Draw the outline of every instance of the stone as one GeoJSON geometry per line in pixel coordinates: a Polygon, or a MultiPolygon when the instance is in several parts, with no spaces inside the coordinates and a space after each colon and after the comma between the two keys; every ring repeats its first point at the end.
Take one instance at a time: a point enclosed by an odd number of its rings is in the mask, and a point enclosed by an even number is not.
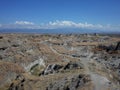
{"type": "Polygon", "coordinates": [[[83,69],[84,67],[84,65],[82,63],[78,62],[69,62],[64,68],[64,70],[69,69],[83,69]]]}
{"type": "Polygon", "coordinates": [[[63,66],[56,64],[50,64],[52,65],[48,65],[47,68],[39,75],[43,75],[52,74],[59,71],[63,66]]]}

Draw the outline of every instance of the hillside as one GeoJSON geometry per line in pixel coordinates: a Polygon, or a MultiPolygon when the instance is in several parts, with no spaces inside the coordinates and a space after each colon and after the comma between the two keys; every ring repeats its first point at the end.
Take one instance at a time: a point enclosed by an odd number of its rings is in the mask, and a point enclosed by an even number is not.
{"type": "Polygon", "coordinates": [[[83,34],[51,34],[53,35],[47,34],[0,34],[0,90],[120,90],[120,46],[119,41],[120,43],[120,37],[118,36],[113,35],[83,34]]]}

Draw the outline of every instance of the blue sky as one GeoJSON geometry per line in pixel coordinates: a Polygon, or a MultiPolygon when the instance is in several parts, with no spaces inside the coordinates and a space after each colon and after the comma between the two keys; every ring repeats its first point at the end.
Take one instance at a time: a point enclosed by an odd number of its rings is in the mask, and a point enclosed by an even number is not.
{"type": "Polygon", "coordinates": [[[35,28],[44,27],[55,27],[66,26],[64,27],[73,26],[77,26],[77,28],[80,24],[81,26],[79,27],[87,27],[88,28],[89,26],[93,28],[102,25],[101,27],[104,27],[104,29],[108,28],[108,27],[113,29],[115,28],[120,29],[120,0],[0,0],[0,27],[19,27],[21,26],[26,27],[26,26],[31,28],[31,27],[35,28]],[[64,24],[66,25],[63,25],[64,24]]]}

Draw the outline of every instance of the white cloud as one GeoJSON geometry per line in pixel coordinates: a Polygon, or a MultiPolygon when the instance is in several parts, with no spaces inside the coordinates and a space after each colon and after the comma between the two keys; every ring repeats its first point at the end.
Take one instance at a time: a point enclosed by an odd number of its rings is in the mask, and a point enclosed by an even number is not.
{"type": "Polygon", "coordinates": [[[25,20],[25,22],[21,21],[20,22],[16,21],[15,23],[9,24],[2,24],[2,27],[0,27],[2,29],[39,29],[41,27],[38,25],[36,25],[30,22],[26,22],[25,20]]]}
{"type": "Polygon", "coordinates": [[[116,25],[116,26],[108,24],[107,25],[97,24],[93,24],[85,22],[86,23],[80,23],[82,22],[77,23],[72,21],[65,21],[67,20],[61,21],[57,20],[52,22],[51,21],[48,23],[43,25],[43,28],[48,28],[48,29],[52,28],[50,29],[59,28],[75,28],[82,29],[80,28],[84,29],[88,29],[92,30],[90,29],[94,30],[92,29],[97,30],[110,30],[108,31],[113,30],[116,31],[114,30],[120,31],[120,25],[116,25]]]}
{"type": "Polygon", "coordinates": [[[91,29],[98,30],[115,30],[120,31],[120,25],[115,25],[117,26],[108,24],[107,25],[97,24],[93,24],[85,22],[85,23],[78,22],[78,23],[71,21],[62,20],[64,21],[55,20],[57,21],[51,21],[47,23],[42,24],[44,23],[38,25],[33,23],[34,22],[24,21],[16,21],[15,23],[11,24],[3,24],[1,25],[0,23],[0,28],[15,29],[54,29],[59,28],[57,29],[62,28],[75,28],[82,29],[80,28],[84,29],[88,29],[93,30],[91,29]]]}
{"type": "Polygon", "coordinates": [[[34,25],[34,23],[33,22],[23,21],[16,21],[15,24],[22,25],[34,25]]]}
{"type": "Polygon", "coordinates": [[[100,24],[96,24],[96,25],[85,22],[86,23],[76,23],[72,21],[57,21],[59,20],[52,22],[47,23],[49,24],[43,25],[49,28],[83,28],[94,29],[103,28],[104,26],[100,24]]]}
{"type": "Polygon", "coordinates": [[[75,25],[75,23],[71,21],[58,21],[58,20],[54,22],[49,22],[49,25],[54,26],[71,26],[75,25]]]}

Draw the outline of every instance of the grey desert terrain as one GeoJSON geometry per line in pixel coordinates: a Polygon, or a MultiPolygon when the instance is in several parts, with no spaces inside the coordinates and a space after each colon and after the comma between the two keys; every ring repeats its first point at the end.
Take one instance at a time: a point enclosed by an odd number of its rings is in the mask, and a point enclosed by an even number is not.
{"type": "Polygon", "coordinates": [[[51,34],[53,35],[47,34],[0,34],[0,90],[120,90],[120,35],[112,35],[86,34],[51,34]]]}

